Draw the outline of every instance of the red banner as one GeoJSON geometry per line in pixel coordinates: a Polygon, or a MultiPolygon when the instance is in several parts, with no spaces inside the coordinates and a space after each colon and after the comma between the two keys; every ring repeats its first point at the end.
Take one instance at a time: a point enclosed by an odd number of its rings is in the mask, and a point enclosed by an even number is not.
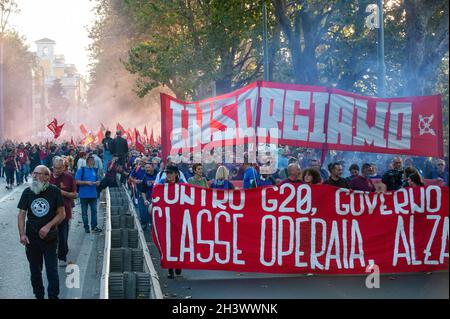
{"type": "Polygon", "coordinates": [[[153,239],[161,253],[161,265],[165,268],[224,270],[245,272],[290,273],[364,274],[369,265],[377,266],[380,273],[420,272],[425,271],[448,270],[449,212],[447,187],[432,186],[402,189],[394,193],[367,193],[336,188],[326,185],[300,185],[286,184],[276,187],[229,191],[206,189],[186,184],[156,185],[152,194],[153,239]]]}
{"type": "Polygon", "coordinates": [[[313,148],[398,154],[419,155],[438,157],[443,157],[443,139],[441,95],[394,98],[380,98],[364,96],[330,88],[265,82],[255,82],[243,88],[228,94],[197,102],[185,102],[161,93],[162,125],[162,143],[164,156],[177,153],[181,149],[203,148],[214,141],[222,145],[243,143],[240,129],[247,133],[252,128],[257,136],[268,136],[267,130],[276,130],[279,144],[313,148]]]}

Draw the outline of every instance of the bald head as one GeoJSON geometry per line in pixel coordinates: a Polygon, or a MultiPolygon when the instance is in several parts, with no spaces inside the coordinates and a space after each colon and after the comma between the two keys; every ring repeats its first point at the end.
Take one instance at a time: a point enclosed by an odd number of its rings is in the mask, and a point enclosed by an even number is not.
{"type": "Polygon", "coordinates": [[[299,165],[296,163],[292,163],[288,165],[287,170],[289,179],[293,180],[297,180],[300,176],[301,171],[299,165]]]}

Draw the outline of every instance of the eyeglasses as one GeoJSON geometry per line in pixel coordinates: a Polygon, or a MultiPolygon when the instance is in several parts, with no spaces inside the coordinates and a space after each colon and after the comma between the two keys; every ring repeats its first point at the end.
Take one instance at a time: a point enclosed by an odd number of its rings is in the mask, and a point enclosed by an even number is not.
{"type": "Polygon", "coordinates": [[[33,172],[32,172],[32,175],[35,175],[33,176],[38,175],[42,175],[46,176],[50,175],[47,173],[33,172]]]}
{"type": "Polygon", "coordinates": [[[444,166],[444,164],[437,164],[437,166],[444,166]]]}

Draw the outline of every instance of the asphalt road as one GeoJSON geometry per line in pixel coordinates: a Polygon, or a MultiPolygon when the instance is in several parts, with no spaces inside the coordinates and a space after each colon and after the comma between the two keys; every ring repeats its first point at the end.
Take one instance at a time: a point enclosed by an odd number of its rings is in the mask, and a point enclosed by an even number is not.
{"type": "MultiPolygon", "coordinates": [[[[29,265],[25,253],[25,248],[20,244],[17,226],[17,216],[18,212],[17,205],[23,190],[29,185],[25,184],[8,191],[5,187],[5,179],[0,177],[0,299],[25,299],[34,298],[30,280],[29,265]]],[[[60,299],[97,299],[99,294],[104,238],[103,234],[85,234],[82,222],[79,203],[77,204],[70,225],[68,262],[79,267],[72,266],[68,268],[59,267],[60,299]],[[78,269],[79,281],[72,280],[72,276],[78,269]]],[[[99,226],[103,225],[103,211],[100,204],[98,220],[99,226]]],[[[47,285],[45,271],[44,267],[43,275],[45,288],[47,285]]]]}

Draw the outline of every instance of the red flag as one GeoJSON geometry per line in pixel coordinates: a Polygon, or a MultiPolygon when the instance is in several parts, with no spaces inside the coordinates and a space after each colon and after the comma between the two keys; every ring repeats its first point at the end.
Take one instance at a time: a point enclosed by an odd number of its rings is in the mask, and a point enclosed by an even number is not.
{"type": "Polygon", "coordinates": [[[146,152],[145,151],[144,145],[143,145],[139,131],[135,128],[136,144],[136,150],[142,153],[146,152]]]}
{"type": "Polygon", "coordinates": [[[149,139],[147,129],[145,125],[144,130],[144,136],[145,136],[144,140],[145,144],[149,144],[149,139]]]}
{"type": "Polygon", "coordinates": [[[154,136],[153,131],[153,127],[152,130],[150,138],[149,143],[151,146],[155,146],[154,136]]]}
{"type": "Polygon", "coordinates": [[[120,123],[117,123],[116,129],[121,131],[122,135],[123,135],[127,132],[124,128],[120,123]]]}
{"type": "Polygon", "coordinates": [[[74,143],[73,136],[71,136],[71,140],[70,144],[75,148],[76,148],[76,144],[74,143]]]}
{"type": "Polygon", "coordinates": [[[161,144],[161,136],[158,136],[157,140],[157,144],[161,144]]]}
{"type": "Polygon", "coordinates": [[[136,138],[135,140],[135,135],[131,129],[129,128],[127,131],[127,133],[130,137],[132,145],[133,144],[135,144],[136,138]]]}
{"type": "Polygon", "coordinates": [[[101,144],[104,137],[103,132],[101,127],[100,127],[98,132],[97,135],[97,143],[100,144],[101,144]]]}
{"type": "Polygon", "coordinates": [[[129,147],[131,147],[132,143],[132,137],[131,135],[127,130],[126,135],[127,135],[126,138],[127,142],[129,147]]]}
{"type": "Polygon", "coordinates": [[[61,124],[63,125],[58,125],[57,120],[54,118],[52,122],[50,122],[47,126],[52,133],[54,134],[54,138],[57,139],[60,135],[63,127],[65,123],[61,124]]]}
{"type": "Polygon", "coordinates": [[[88,131],[84,125],[85,124],[81,124],[80,127],[81,133],[82,131],[83,136],[86,136],[88,133],[88,131]]]}

